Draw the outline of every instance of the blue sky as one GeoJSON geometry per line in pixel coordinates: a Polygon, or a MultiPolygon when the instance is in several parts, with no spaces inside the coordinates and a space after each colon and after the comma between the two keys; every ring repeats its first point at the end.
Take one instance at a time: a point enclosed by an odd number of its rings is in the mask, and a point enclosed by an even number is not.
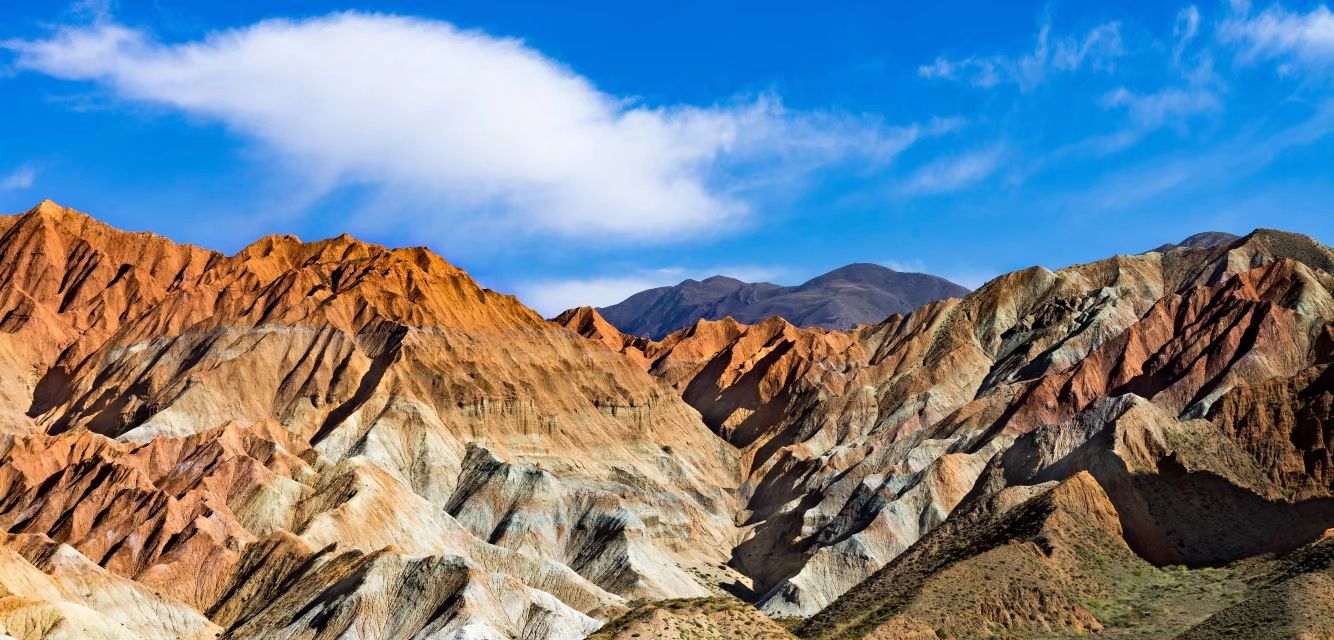
{"type": "Polygon", "coordinates": [[[265,233],[291,233],[314,240],[347,231],[383,245],[428,245],[493,288],[515,293],[547,315],[575,303],[610,304],[635,290],[718,273],[791,284],[854,260],[938,273],[972,287],[1001,272],[1036,264],[1054,267],[1145,249],[1203,230],[1291,229],[1334,242],[1334,17],[1325,4],[1306,2],[1038,2],[842,3],[815,11],[809,3],[386,2],[337,5],[311,2],[179,3],[120,1],[0,5],[0,211],[18,212],[48,197],[116,224],[230,252],[265,233]]]}

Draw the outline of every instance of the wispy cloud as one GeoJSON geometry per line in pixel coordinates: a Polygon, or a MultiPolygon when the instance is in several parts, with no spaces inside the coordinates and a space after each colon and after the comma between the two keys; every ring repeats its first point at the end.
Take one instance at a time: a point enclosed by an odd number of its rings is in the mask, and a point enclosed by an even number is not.
{"type": "Polygon", "coordinates": [[[905,195],[928,195],[952,192],[973,186],[991,176],[999,167],[1005,150],[1003,145],[997,144],[992,146],[936,160],[917,169],[900,188],[900,192],[905,195]]]}
{"type": "Polygon", "coordinates": [[[1228,87],[1215,71],[1212,46],[1194,46],[1201,32],[1203,17],[1197,6],[1190,5],[1178,11],[1173,24],[1171,58],[1164,70],[1172,80],[1169,84],[1150,90],[1139,89],[1122,85],[1102,94],[1096,101],[1104,110],[1125,112],[1127,121],[1112,133],[1094,135],[1057,151],[1106,155],[1130,148],[1152,133],[1168,127],[1181,135],[1188,133],[1194,121],[1202,117],[1219,115],[1227,108],[1222,98],[1228,87]]]}
{"type": "Polygon", "coordinates": [[[1242,3],[1220,27],[1220,36],[1226,41],[1238,44],[1241,48],[1241,58],[1247,62],[1261,59],[1281,61],[1280,73],[1291,73],[1293,63],[1327,72],[1334,59],[1334,14],[1323,3],[1305,14],[1292,12],[1277,4],[1258,14],[1250,15],[1248,4],[1242,3]]]}
{"type": "Polygon", "coordinates": [[[1134,146],[1147,136],[1163,128],[1170,128],[1183,135],[1188,132],[1191,122],[1198,118],[1217,114],[1224,110],[1224,103],[1213,90],[1196,87],[1169,87],[1146,93],[1134,92],[1122,86],[1103,95],[1099,103],[1106,109],[1125,110],[1129,122],[1111,133],[1094,135],[1052,153],[1053,158],[1072,153],[1078,155],[1091,154],[1098,156],[1119,152],[1134,146]]]}
{"type": "Polygon", "coordinates": [[[22,165],[8,174],[0,177],[0,190],[23,189],[29,188],[34,184],[36,177],[36,171],[30,165],[22,165]]]}
{"type": "Polygon", "coordinates": [[[1003,83],[1013,83],[1026,92],[1042,83],[1051,72],[1071,72],[1086,67],[1094,69],[1110,69],[1117,58],[1125,54],[1119,23],[1110,22],[1097,26],[1081,36],[1058,38],[1053,43],[1050,23],[1041,26],[1033,52],[1018,56],[1004,55],[971,56],[959,59],[952,59],[942,56],[918,68],[918,75],[925,78],[962,81],[985,89],[1003,83]]]}
{"type": "Polygon", "coordinates": [[[939,269],[930,266],[923,260],[915,258],[908,259],[895,259],[881,260],[880,264],[896,271],[908,273],[924,273],[938,276],[970,289],[975,289],[999,274],[993,269],[966,267],[945,268],[939,269]]]}
{"type": "Polygon", "coordinates": [[[1134,92],[1124,87],[1120,87],[1104,95],[1101,102],[1104,107],[1125,109],[1138,129],[1144,130],[1155,129],[1186,118],[1220,111],[1223,107],[1219,98],[1210,90],[1198,88],[1185,88],[1171,87],[1147,94],[1134,92]]]}
{"type": "Polygon", "coordinates": [[[47,39],[7,41],[2,45],[16,53],[16,66],[64,79],[99,83],[120,99],[157,104],[221,122],[273,152],[301,183],[325,192],[348,184],[372,188],[374,204],[390,204],[361,216],[360,227],[410,224],[417,232],[457,232],[462,228],[578,238],[671,241],[738,224],[752,211],[751,195],[735,187],[757,173],[787,175],[845,162],[884,163],[917,140],[932,125],[892,127],[874,118],[839,112],[793,111],[772,95],[711,104],[650,106],[599,91],[589,80],[516,39],[495,37],[432,20],[350,13],[305,20],[272,20],[181,44],[161,44],[150,34],[100,17],[92,26],[63,28],[47,39]],[[411,221],[385,212],[400,209],[412,215],[411,221]]]}
{"type": "Polygon", "coordinates": [[[890,259],[879,262],[884,266],[896,271],[908,273],[927,273],[927,268],[925,262],[919,259],[906,259],[902,260],[890,259]]]}
{"type": "Polygon", "coordinates": [[[956,269],[932,273],[955,283],[974,290],[1001,274],[995,269],[956,269]]]}
{"type": "Polygon", "coordinates": [[[1196,37],[1199,32],[1201,17],[1198,7],[1194,5],[1189,5],[1178,12],[1173,29],[1174,44],[1172,56],[1174,65],[1179,65],[1186,49],[1196,37]]]}
{"type": "Polygon", "coordinates": [[[1051,199],[1053,211],[1079,210],[1094,213],[1110,213],[1120,211],[1135,211],[1160,200],[1216,191],[1217,185],[1240,180],[1264,169],[1284,153],[1326,141],[1334,134],[1334,101],[1325,100],[1308,118],[1267,135],[1252,132],[1244,133],[1205,151],[1182,152],[1132,165],[1101,177],[1090,188],[1056,196],[1051,199]]]}

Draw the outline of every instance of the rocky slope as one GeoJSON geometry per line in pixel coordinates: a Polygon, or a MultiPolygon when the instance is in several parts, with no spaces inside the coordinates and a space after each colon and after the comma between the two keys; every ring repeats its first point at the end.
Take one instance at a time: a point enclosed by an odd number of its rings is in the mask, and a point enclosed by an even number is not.
{"type": "MultiPolygon", "coordinates": [[[[1130,477],[1113,459],[1090,458],[1085,469],[1068,462],[1045,475],[1004,477],[1001,486],[1032,486],[1090,472],[1127,528],[1122,544],[1150,563],[1201,566],[1291,550],[1334,524],[1327,473],[1329,381],[1334,253],[1306,237],[1259,230],[1232,243],[1127,256],[1051,271],[1035,268],[1004,275],[960,300],[944,300],[851,333],[796,328],[777,319],[755,325],[703,321],[659,341],[603,339],[682,392],[711,428],[741,449],[745,474],[739,519],[748,536],[734,551],[731,565],[747,576],[748,597],[772,615],[812,615],[904,553],[975,498],[997,460],[1008,459],[1031,433],[1051,433],[1043,447],[1064,447],[1116,421],[1115,407],[1136,397],[1134,418],[1165,432],[1130,477]],[[1178,448],[1202,450],[1209,475],[1182,464],[1178,448]]],[[[1072,623],[1052,628],[1057,635],[1080,630],[1072,623]]],[[[1034,454],[1057,460],[1072,450],[1034,454]]]]}
{"type": "Polygon", "coordinates": [[[748,283],[722,276],[715,276],[701,281],[687,280],[675,286],[655,288],[638,293],[617,304],[597,310],[605,319],[625,334],[660,339],[672,332],[688,327],[699,319],[714,320],[731,317],[742,323],[756,323],[778,316],[797,326],[848,329],[857,325],[875,323],[894,313],[906,313],[929,302],[968,294],[968,289],[931,274],[898,272],[876,264],[856,263],[834,270],[796,286],[781,286],[768,283],[748,283]]]}
{"type": "Polygon", "coordinates": [[[733,534],[734,490],[741,479],[735,449],[712,435],[688,406],[634,363],[546,322],[514,299],[478,287],[466,274],[423,249],[390,250],[343,237],[308,244],[291,237],[267,237],[231,257],[113,228],[47,201],[27,213],[2,219],[0,263],[4,304],[0,354],[6,359],[0,446],[0,515],[16,579],[5,585],[6,633],[39,638],[94,626],[117,638],[118,618],[86,597],[84,583],[103,604],[115,588],[131,606],[182,622],[141,636],[308,637],[394,637],[461,633],[468,637],[580,637],[623,609],[628,598],[698,597],[711,593],[689,570],[726,561],[733,534]]]}
{"type": "Polygon", "coordinates": [[[1334,622],[1321,597],[1331,576],[1329,532],[1318,528],[1334,521],[1334,501],[1266,501],[1258,497],[1274,489],[1254,460],[1205,420],[1176,421],[1146,400],[1132,395],[1098,402],[1069,423],[1044,426],[1020,438],[1007,452],[994,458],[982,480],[957,511],[919,543],[805,623],[798,634],[810,638],[985,637],[994,635],[1055,638],[1094,633],[1099,637],[1228,637],[1244,630],[1246,637],[1324,637],[1334,622]],[[1244,611],[1267,623],[1263,632],[1242,621],[1244,611]],[[1148,561],[1174,546],[1176,563],[1148,561]],[[1204,561],[1220,555],[1236,562],[1220,566],[1204,561]],[[1275,561],[1262,552],[1294,550],[1275,561]]]}

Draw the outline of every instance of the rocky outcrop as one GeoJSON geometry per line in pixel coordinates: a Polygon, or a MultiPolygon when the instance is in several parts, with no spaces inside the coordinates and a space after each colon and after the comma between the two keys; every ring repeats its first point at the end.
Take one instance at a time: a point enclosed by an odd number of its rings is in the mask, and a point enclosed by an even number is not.
{"type": "Polygon", "coordinates": [[[107,571],[67,545],[59,544],[44,536],[6,535],[0,548],[0,632],[15,638],[105,638],[109,639],[172,638],[199,640],[217,637],[221,629],[189,605],[157,592],[149,587],[107,571]]]}
{"type": "Polygon", "coordinates": [[[215,252],[175,243],[149,233],[126,233],[46,200],[25,214],[0,217],[0,356],[3,360],[0,376],[0,430],[25,430],[30,424],[29,416],[43,410],[49,396],[56,393],[68,382],[69,369],[110,335],[166,297],[169,287],[196,282],[221,256],[215,252]]]}
{"type": "Polygon", "coordinates": [[[1292,499],[1331,495],[1334,491],[1334,461],[1331,457],[1331,444],[1334,440],[1334,366],[1321,364],[1287,377],[1280,377],[1253,384],[1239,385],[1226,394],[1211,408],[1208,418],[1254,458],[1269,480],[1279,486],[1283,496],[1292,499]]]}

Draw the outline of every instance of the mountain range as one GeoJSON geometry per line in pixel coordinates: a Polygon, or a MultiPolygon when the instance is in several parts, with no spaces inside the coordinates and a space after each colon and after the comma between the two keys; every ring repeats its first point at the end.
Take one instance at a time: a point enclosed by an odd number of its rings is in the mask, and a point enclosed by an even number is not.
{"type": "Polygon", "coordinates": [[[551,322],[423,248],[389,249],[344,236],[313,242],[268,235],[231,256],[112,227],[48,201],[0,224],[0,638],[632,638],[1329,637],[1334,626],[1334,251],[1307,236],[1269,230],[1050,270],[1039,266],[1004,274],[977,289],[842,330],[802,326],[780,314],[753,321],[699,318],[657,340],[619,329],[595,308],[570,309],[551,322]]]}
{"type": "Polygon", "coordinates": [[[929,302],[966,295],[969,289],[929,274],[899,272],[876,264],[855,263],[834,270],[795,286],[783,286],[767,283],[749,283],[723,276],[715,276],[699,281],[691,279],[674,286],[654,288],[634,294],[622,302],[597,310],[604,318],[625,333],[657,339],[689,326],[699,319],[716,320],[729,317],[743,323],[754,324],[774,316],[781,317],[797,326],[847,330],[857,325],[876,323],[893,314],[909,312],[929,302]]]}

